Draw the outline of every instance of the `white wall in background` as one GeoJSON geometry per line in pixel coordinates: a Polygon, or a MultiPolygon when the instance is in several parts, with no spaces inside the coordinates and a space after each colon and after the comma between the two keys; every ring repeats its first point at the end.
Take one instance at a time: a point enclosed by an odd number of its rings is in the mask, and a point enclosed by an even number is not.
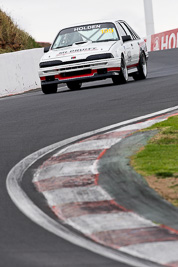
{"type": "Polygon", "coordinates": [[[0,97],[5,96],[16,94],[28,91],[34,89],[39,88],[40,86],[40,80],[38,76],[39,61],[43,54],[43,48],[38,48],[36,49],[24,50],[17,52],[8,53],[2,54],[0,56],[0,97]]]}

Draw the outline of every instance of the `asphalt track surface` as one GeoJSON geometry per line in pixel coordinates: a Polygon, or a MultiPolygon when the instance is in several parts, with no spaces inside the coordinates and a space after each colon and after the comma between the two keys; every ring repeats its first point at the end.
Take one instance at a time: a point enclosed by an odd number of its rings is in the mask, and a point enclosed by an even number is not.
{"type": "Polygon", "coordinates": [[[131,80],[126,85],[118,86],[114,86],[110,80],[84,84],[82,90],[76,91],[70,91],[65,88],[59,89],[58,93],[53,95],[43,95],[39,90],[21,95],[10,97],[0,99],[0,127],[1,131],[0,150],[1,160],[0,167],[0,266],[13,267],[51,267],[55,266],[63,267],[67,266],[74,267],[92,266],[103,267],[105,266],[116,267],[114,266],[125,267],[129,265],[116,262],[76,246],[48,232],[32,222],[18,210],[9,197],[5,185],[7,175],[13,166],[25,157],[34,152],[44,147],[65,139],[74,136],[106,126],[175,106],[178,104],[178,49],[150,53],[149,64],[148,63],[149,72],[148,79],[144,81],[135,82],[131,80]]]}

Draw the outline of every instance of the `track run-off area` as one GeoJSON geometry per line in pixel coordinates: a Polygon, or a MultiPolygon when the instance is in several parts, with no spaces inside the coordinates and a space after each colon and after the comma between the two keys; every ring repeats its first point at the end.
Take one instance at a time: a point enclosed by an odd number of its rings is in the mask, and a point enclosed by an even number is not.
{"type": "MultiPolygon", "coordinates": [[[[4,98],[0,99],[1,121],[1,141],[0,145],[1,153],[1,184],[0,188],[1,192],[1,240],[0,244],[1,248],[1,266],[23,266],[132,266],[131,260],[128,264],[103,257],[80,247],[74,245],[48,232],[31,221],[19,211],[9,197],[5,185],[7,176],[9,172],[16,164],[29,155],[45,147],[60,141],[91,131],[114,124],[119,123],[162,110],[176,106],[178,102],[177,86],[178,80],[178,49],[150,53],[148,65],[149,72],[147,80],[143,81],[135,82],[131,80],[126,85],[114,86],[110,80],[99,82],[84,84],[82,89],[78,91],[72,92],[63,87],[59,88],[58,94],[52,95],[43,95],[41,91],[37,91],[17,96],[4,98]]],[[[24,189],[31,199],[40,206],[44,206],[43,200],[32,186],[28,186],[31,182],[27,174],[27,184],[23,184],[24,189]]],[[[46,206],[46,211],[50,217],[54,216],[46,206]]]]}

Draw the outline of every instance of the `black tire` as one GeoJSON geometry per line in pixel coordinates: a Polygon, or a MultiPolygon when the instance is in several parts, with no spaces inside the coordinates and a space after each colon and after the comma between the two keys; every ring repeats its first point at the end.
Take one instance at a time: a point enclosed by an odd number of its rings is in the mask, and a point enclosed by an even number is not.
{"type": "Polygon", "coordinates": [[[141,51],[140,58],[138,68],[138,72],[133,75],[133,78],[135,81],[140,80],[146,79],[147,75],[147,61],[144,53],[142,52],[141,51]]]}
{"type": "Polygon", "coordinates": [[[113,75],[112,80],[115,85],[123,84],[127,83],[128,79],[128,71],[124,57],[122,55],[121,60],[121,68],[120,72],[118,76],[114,76],[113,75]]]}
{"type": "Polygon", "coordinates": [[[67,85],[68,88],[73,91],[78,90],[81,88],[82,84],[83,83],[75,82],[68,82],[67,85]]]}
{"type": "Polygon", "coordinates": [[[43,93],[46,94],[52,94],[57,92],[57,84],[54,84],[50,85],[42,85],[41,88],[43,93]]]}

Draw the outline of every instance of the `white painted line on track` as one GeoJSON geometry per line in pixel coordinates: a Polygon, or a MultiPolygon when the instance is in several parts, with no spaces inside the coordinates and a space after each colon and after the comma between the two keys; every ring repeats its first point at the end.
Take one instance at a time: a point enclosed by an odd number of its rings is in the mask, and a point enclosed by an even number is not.
{"type": "Polygon", "coordinates": [[[158,119],[154,119],[152,120],[139,123],[138,124],[130,125],[123,127],[122,128],[115,131],[115,132],[124,131],[131,130],[129,131],[133,130],[138,131],[136,130],[141,130],[141,129],[149,127],[158,122],[159,122],[159,117],[158,119]]]}
{"type": "Polygon", "coordinates": [[[136,267],[140,266],[144,267],[149,266],[160,266],[156,263],[144,262],[146,261],[141,262],[140,259],[134,258],[126,254],[123,254],[117,251],[101,246],[74,233],[51,218],[36,206],[28,197],[21,187],[21,181],[26,170],[38,160],[53,151],[71,143],[90,136],[96,134],[113,129],[117,127],[123,126],[132,123],[136,122],[166,113],[176,110],[178,106],[176,106],[171,108],[165,109],[161,111],[155,112],[147,115],[132,119],[109,126],[83,134],[61,141],[49,146],[42,149],[28,156],[13,167],[7,176],[6,185],[8,193],[14,203],[21,211],[23,213],[34,222],[50,232],[75,244],[106,257],[110,258],[114,260],[129,264],[136,267]]]}
{"type": "Polygon", "coordinates": [[[178,241],[165,241],[163,242],[145,243],[133,245],[125,247],[120,248],[120,250],[128,253],[133,255],[134,256],[140,256],[140,255],[144,258],[146,258],[150,260],[156,260],[160,262],[162,264],[168,264],[168,262],[178,261],[178,241]]]}

